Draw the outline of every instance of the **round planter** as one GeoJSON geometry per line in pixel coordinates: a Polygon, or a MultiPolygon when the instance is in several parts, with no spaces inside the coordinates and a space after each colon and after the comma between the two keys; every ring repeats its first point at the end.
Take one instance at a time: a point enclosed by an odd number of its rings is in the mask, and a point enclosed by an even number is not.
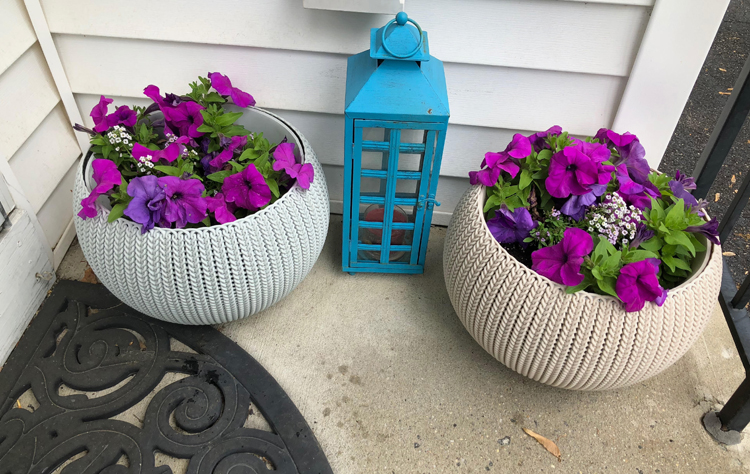
{"type": "Polygon", "coordinates": [[[561,388],[583,390],[602,390],[622,387],[643,381],[669,367],[685,353],[700,335],[717,303],[722,271],[722,255],[719,247],[707,242],[707,251],[695,259],[695,272],[689,280],[671,291],[662,308],[648,301],[642,311],[626,313],[616,298],[583,292],[570,295],[565,293],[565,287],[542,276],[520,263],[500,246],[487,228],[482,211],[485,195],[483,186],[475,186],[467,190],[454,211],[446,236],[444,251],[444,273],[447,289],[454,308],[466,329],[485,350],[507,367],[533,380],[561,388]]]}
{"type": "MultiPolygon", "coordinates": [[[[255,133],[262,132],[270,142],[278,142],[285,136],[295,144],[302,161],[313,165],[316,174],[309,190],[302,189],[296,184],[276,202],[255,214],[228,224],[191,229],[171,229],[155,228],[142,235],[140,225],[122,218],[108,224],[109,206],[104,197],[96,204],[99,211],[97,217],[84,220],[75,216],[75,226],[84,255],[100,281],[117,297],[126,304],[143,313],[158,319],[183,324],[217,324],[239,319],[266,309],[290,293],[307,275],[321,252],[327,234],[329,219],[329,199],[324,174],[312,148],[303,135],[282,119],[262,109],[250,107],[238,122],[255,133]]],[[[89,194],[90,168],[83,160],[76,178],[74,194],[74,213],[81,210],[80,201],[89,194]]]]}

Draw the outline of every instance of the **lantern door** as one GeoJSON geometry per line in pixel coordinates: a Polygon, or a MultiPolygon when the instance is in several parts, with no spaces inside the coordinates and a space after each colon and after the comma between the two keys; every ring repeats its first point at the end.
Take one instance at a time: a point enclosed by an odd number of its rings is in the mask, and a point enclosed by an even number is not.
{"type": "Polygon", "coordinates": [[[430,123],[364,120],[354,120],[353,135],[354,141],[351,156],[351,192],[349,250],[349,266],[368,271],[398,273],[422,273],[429,230],[427,219],[431,220],[434,192],[430,190],[430,185],[435,151],[443,125],[430,123]]]}

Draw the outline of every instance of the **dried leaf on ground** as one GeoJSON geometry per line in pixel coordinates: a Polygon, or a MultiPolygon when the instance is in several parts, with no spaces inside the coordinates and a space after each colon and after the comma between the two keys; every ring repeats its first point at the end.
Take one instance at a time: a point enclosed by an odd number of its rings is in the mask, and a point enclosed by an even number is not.
{"type": "Polygon", "coordinates": [[[727,252],[723,252],[723,256],[729,257],[733,257],[737,255],[735,253],[730,251],[725,251],[727,252]]]}
{"type": "Polygon", "coordinates": [[[550,453],[558,458],[558,461],[561,461],[561,453],[559,449],[555,443],[547,438],[536,433],[526,428],[523,428],[523,431],[528,435],[536,440],[550,453]]]}
{"type": "Polygon", "coordinates": [[[715,196],[715,202],[718,202],[720,198],[720,193],[716,193],[715,196]]]}
{"type": "Polygon", "coordinates": [[[92,267],[87,267],[84,274],[83,278],[79,281],[83,282],[95,284],[99,284],[100,282],[99,280],[93,271],[92,267]]]}
{"type": "Polygon", "coordinates": [[[736,183],[736,176],[734,175],[733,174],[731,178],[731,182],[732,184],[736,183]]]}

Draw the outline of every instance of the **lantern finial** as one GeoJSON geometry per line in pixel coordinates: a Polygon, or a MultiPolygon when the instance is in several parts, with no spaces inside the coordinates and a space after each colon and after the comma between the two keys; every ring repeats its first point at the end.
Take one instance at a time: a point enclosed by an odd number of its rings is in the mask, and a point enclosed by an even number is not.
{"type": "Polygon", "coordinates": [[[378,29],[371,29],[371,43],[370,56],[375,59],[417,61],[429,61],[430,57],[428,44],[427,33],[421,29],[419,24],[404,12],[399,12],[394,19],[390,20],[386,25],[378,29]],[[411,22],[412,26],[406,24],[411,22]]]}

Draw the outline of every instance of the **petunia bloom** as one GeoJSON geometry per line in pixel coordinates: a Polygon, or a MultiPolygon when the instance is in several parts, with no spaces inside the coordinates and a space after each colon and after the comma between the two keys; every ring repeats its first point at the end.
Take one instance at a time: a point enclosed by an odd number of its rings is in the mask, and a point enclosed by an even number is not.
{"type": "Polygon", "coordinates": [[[234,213],[237,207],[232,203],[226,201],[222,193],[218,193],[214,196],[205,198],[208,205],[208,211],[214,214],[215,219],[221,224],[232,222],[236,220],[234,213]]]}
{"type": "Polygon", "coordinates": [[[77,215],[85,220],[87,218],[92,218],[97,215],[97,211],[95,203],[98,197],[110,191],[113,187],[121,184],[122,178],[116,164],[110,160],[104,159],[96,159],[92,161],[93,175],[93,179],[97,184],[88,196],[81,201],[82,209],[77,215]]]}
{"type": "Polygon", "coordinates": [[[222,190],[226,201],[236,204],[239,207],[253,211],[259,209],[269,203],[271,199],[271,192],[263,176],[257,169],[254,164],[249,164],[243,171],[229,176],[224,179],[222,190]]]}
{"type": "Polygon", "coordinates": [[[676,199],[683,199],[685,204],[691,207],[697,207],[698,202],[694,196],[688,191],[696,189],[694,178],[681,174],[678,169],[675,176],[675,179],[669,182],[669,187],[676,199]]]}
{"type": "Polygon", "coordinates": [[[637,248],[638,246],[654,237],[655,233],[648,228],[646,224],[642,222],[638,222],[636,225],[636,230],[634,239],[629,243],[629,248],[637,248]]]}
{"type": "Polygon", "coordinates": [[[198,103],[190,101],[180,103],[177,107],[163,107],[162,110],[166,121],[172,126],[178,128],[178,134],[182,136],[187,136],[191,138],[201,137],[204,133],[197,130],[203,123],[204,119],[201,111],[205,108],[198,103]]]}
{"type": "Polygon", "coordinates": [[[546,190],[555,198],[566,198],[571,195],[583,195],[589,193],[593,184],[599,184],[599,172],[598,163],[582,152],[582,147],[573,145],[568,147],[553,155],[550,161],[549,175],[545,182],[546,190]]]}
{"type": "Polygon", "coordinates": [[[312,165],[308,163],[302,164],[297,163],[293,153],[295,145],[284,141],[277,146],[273,153],[274,159],[273,168],[276,172],[282,170],[293,179],[296,179],[301,188],[305,189],[309,189],[310,185],[314,178],[314,169],[312,165]]]}
{"type": "Polygon", "coordinates": [[[495,185],[502,171],[507,171],[514,179],[520,170],[520,168],[514,160],[522,159],[528,157],[531,153],[531,145],[528,138],[520,134],[515,134],[512,140],[503,152],[487,152],[482,162],[480,171],[471,171],[469,174],[471,184],[474,185],[481,183],[485,186],[490,187],[495,185]]]}
{"type": "Polygon", "coordinates": [[[663,303],[666,296],[666,290],[660,286],[657,275],[659,268],[660,260],[653,258],[649,258],[641,261],[626,264],[621,269],[615,285],[615,289],[618,296],[625,305],[625,310],[628,312],[640,311],[645,305],[645,301],[654,301],[663,303]]]}
{"type": "Polygon", "coordinates": [[[690,226],[685,229],[686,232],[697,233],[703,234],[706,238],[716,245],[721,245],[719,238],[719,234],[718,229],[719,223],[715,216],[708,222],[699,226],[690,226]]]}
{"type": "Polygon", "coordinates": [[[109,128],[106,124],[106,118],[108,111],[108,105],[112,103],[113,99],[106,98],[102,95],[100,98],[99,102],[95,105],[90,114],[93,120],[95,125],[94,130],[97,132],[101,132],[106,130],[109,128]]]}
{"type": "Polygon", "coordinates": [[[246,146],[248,140],[247,136],[234,136],[229,139],[229,143],[224,143],[225,149],[209,162],[211,166],[216,169],[220,169],[224,164],[232,159],[236,150],[240,150],[246,146]]]}
{"type": "Polygon", "coordinates": [[[202,196],[205,188],[199,179],[191,179],[183,180],[177,177],[171,176],[159,177],[159,184],[164,190],[166,198],[166,206],[164,212],[164,216],[167,221],[175,224],[176,228],[181,228],[185,227],[187,223],[198,223],[205,219],[207,210],[207,202],[202,196]]]}
{"type": "Polygon", "coordinates": [[[487,220],[487,225],[491,233],[496,240],[501,243],[521,243],[525,248],[528,244],[522,241],[529,236],[531,230],[537,227],[538,223],[534,221],[527,208],[521,207],[517,208],[512,212],[508,210],[507,206],[503,205],[496,213],[492,219],[487,220]]]}
{"type": "Polygon", "coordinates": [[[582,195],[571,195],[560,209],[561,213],[568,216],[577,221],[579,221],[584,217],[589,206],[593,205],[597,200],[597,198],[601,196],[606,192],[607,188],[606,184],[590,184],[591,191],[582,195]]]}
{"type": "Polygon", "coordinates": [[[150,230],[157,224],[161,226],[167,226],[168,224],[164,218],[164,213],[166,205],[166,195],[156,176],[143,176],[133,178],[129,184],[127,190],[128,195],[133,198],[124,211],[125,215],[135,222],[142,225],[141,232],[143,234],[150,230]]]}
{"type": "Polygon", "coordinates": [[[252,96],[236,87],[233,87],[229,78],[219,73],[209,73],[208,76],[211,81],[212,87],[220,94],[226,96],[230,96],[235,104],[236,105],[243,108],[250,106],[254,106],[256,102],[252,96]]]}
{"type": "Polygon", "coordinates": [[[546,148],[548,149],[549,147],[546,141],[547,137],[551,135],[560,135],[562,132],[562,128],[556,125],[551,127],[547,130],[543,132],[538,132],[531,135],[527,137],[533,149],[538,152],[546,148]]]}
{"type": "Polygon", "coordinates": [[[546,277],[555,282],[572,287],[579,285],[585,277],[580,270],[586,256],[590,254],[593,249],[593,239],[589,233],[577,228],[567,228],[564,232],[562,241],[556,245],[540,249],[532,253],[532,269],[541,275],[546,277]]]}

